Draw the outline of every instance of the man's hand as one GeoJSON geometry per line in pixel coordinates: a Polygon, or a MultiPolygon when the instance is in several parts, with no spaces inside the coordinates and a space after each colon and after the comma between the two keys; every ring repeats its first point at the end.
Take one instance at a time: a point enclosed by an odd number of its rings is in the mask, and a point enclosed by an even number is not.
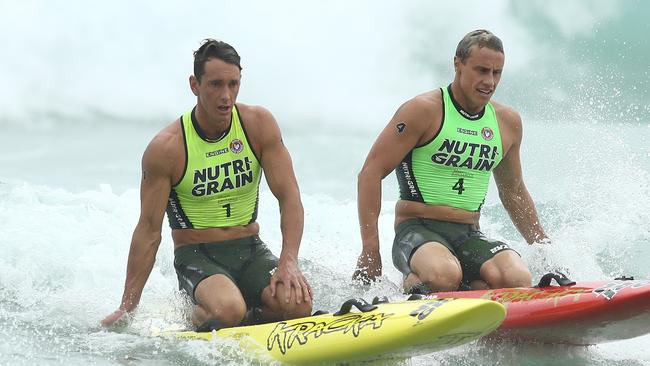
{"type": "Polygon", "coordinates": [[[369,284],[374,281],[382,274],[382,267],[381,256],[378,250],[369,251],[363,250],[357,261],[357,267],[353,275],[353,280],[358,280],[365,284],[369,284]]]}
{"type": "Polygon", "coordinates": [[[544,274],[550,272],[561,273],[566,276],[570,276],[571,272],[569,268],[566,264],[566,259],[562,258],[561,252],[558,252],[558,248],[553,244],[549,238],[545,238],[533,243],[536,244],[532,248],[529,260],[533,269],[544,274]]]}
{"type": "Polygon", "coordinates": [[[101,327],[121,326],[125,326],[129,324],[131,320],[131,316],[127,311],[122,309],[118,309],[109,315],[100,322],[101,327]]]}
{"type": "Polygon", "coordinates": [[[296,301],[299,305],[303,301],[310,302],[312,298],[312,289],[301,272],[298,268],[296,261],[290,260],[288,261],[280,261],[277,268],[272,275],[270,283],[271,296],[275,297],[277,292],[276,293],[277,284],[282,283],[285,288],[285,302],[289,303],[292,291],[296,293],[296,301]]]}

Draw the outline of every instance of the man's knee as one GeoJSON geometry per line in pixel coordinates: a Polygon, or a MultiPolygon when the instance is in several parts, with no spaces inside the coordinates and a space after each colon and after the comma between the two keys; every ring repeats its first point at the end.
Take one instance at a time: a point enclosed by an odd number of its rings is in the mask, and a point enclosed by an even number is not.
{"type": "Polygon", "coordinates": [[[501,288],[524,287],[531,287],[532,275],[526,268],[514,268],[512,269],[490,271],[491,274],[487,274],[485,280],[493,288],[501,288]]]}
{"type": "Polygon", "coordinates": [[[413,272],[417,277],[433,291],[452,291],[457,290],[462,279],[462,271],[459,262],[447,248],[440,244],[426,244],[418,249],[411,258],[410,265],[413,272]]]}
{"type": "Polygon", "coordinates": [[[300,304],[296,303],[289,303],[284,309],[285,319],[291,319],[303,317],[310,316],[312,311],[312,301],[307,302],[303,300],[300,304]]]}
{"type": "Polygon", "coordinates": [[[418,277],[433,291],[453,291],[457,290],[462,279],[462,272],[455,268],[449,267],[445,269],[432,269],[423,273],[418,273],[418,277]]]}
{"type": "Polygon", "coordinates": [[[462,272],[459,265],[454,262],[448,260],[446,261],[440,261],[436,263],[432,262],[429,266],[419,266],[414,272],[420,280],[423,283],[429,287],[433,291],[453,291],[457,290],[462,279],[462,272]]]}
{"type": "Polygon", "coordinates": [[[239,325],[246,313],[246,304],[238,288],[228,277],[221,275],[214,275],[200,282],[195,291],[195,297],[198,304],[193,314],[194,323],[200,323],[208,320],[215,319],[221,322],[225,326],[230,327],[239,325]]]}
{"type": "Polygon", "coordinates": [[[270,287],[265,288],[262,294],[262,302],[270,311],[277,314],[283,319],[291,319],[301,317],[305,317],[311,315],[312,307],[312,300],[306,301],[304,299],[304,295],[301,295],[299,303],[297,299],[295,289],[290,295],[288,303],[286,300],[286,294],[284,284],[280,283],[277,284],[275,296],[271,296],[270,287]]]}
{"type": "Polygon", "coordinates": [[[225,326],[231,327],[239,325],[246,313],[246,304],[239,299],[233,298],[221,299],[218,305],[208,306],[202,306],[206,312],[208,319],[217,319],[225,326]]]}
{"type": "Polygon", "coordinates": [[[514,270],[506,272],[504,280],[503,287],[530,287],[532,282],[532,275],[527,268],[523,267],[524,268],[518,268],[514,270]]]}
{"type": "Polygon", "coordinates": [[[491,288],[530,287],[532,282],[532,275],[519,256],[513,251],[499,253],[493,258],[483,264],[480,271],[482,279],[486,281],[491,288]]]}

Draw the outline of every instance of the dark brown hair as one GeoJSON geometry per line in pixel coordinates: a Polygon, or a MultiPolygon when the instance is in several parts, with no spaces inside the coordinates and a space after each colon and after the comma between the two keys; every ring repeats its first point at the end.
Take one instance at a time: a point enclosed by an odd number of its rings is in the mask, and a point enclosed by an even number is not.
{"type": "Polygon", "coordinates": [[[202,77],[205,72],[205,63],[212,58],[216,58],[238,67],[241,72],[242,68],[240,62],[240,57],[234,47],[225,42],[208,38],[203,40],[199,49],[194,52],[194,75],[200,83],[202,77]]]}

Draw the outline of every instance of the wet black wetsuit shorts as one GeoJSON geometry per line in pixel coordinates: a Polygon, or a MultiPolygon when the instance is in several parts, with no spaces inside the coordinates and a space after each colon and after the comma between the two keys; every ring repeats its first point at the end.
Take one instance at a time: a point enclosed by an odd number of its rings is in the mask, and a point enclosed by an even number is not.
{"type": "Polygon", "coordinates": [[[442,243],[459,260],[463,274],[463,284],[480,279],[480,269],[483,264],[500,252],[506,250],[513,250],[506,244],[500,241],[490,240],[481,233],[475,225],[464,224],[426,219],[415,218],[406,220],[399,224],[396,229],[396,234],[393,244],[392,253],[393,263],[405,276],[411,272],[410,265],[410,258],[418,247],[429,242],[442,243]]]}
{"type": "Polygon", "coordinates": [[[231,279],[240,290],[248,308],[261,306],[261,294],[265,287],[269,285],[272,271],[278,266],[278,259],[261,240],[257,235],[249,237],[219,242],[185,245],[175,250],[174,266],[176,270],[179,282],[179,288],[186,291],[196,304],[194,292],[197,286],[203,279],[216,274],[222,274],[231,279]]]}

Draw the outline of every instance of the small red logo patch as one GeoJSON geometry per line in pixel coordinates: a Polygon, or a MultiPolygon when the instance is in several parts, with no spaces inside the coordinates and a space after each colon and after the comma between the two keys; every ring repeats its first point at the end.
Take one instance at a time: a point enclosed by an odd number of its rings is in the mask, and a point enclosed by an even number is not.
{"type": "Polygon", "coordinates": [[[244,146],[241,140],[237,139],[235,139],[231,141],[229,147],[232,152],[237,154],[243,151],[244,146]]]}
{"type": "Polygon", "coordinates": [[[493,136],[494,138],[494,133],[492,129],[488,127],[484,127],[481,131],[481,133],[484,139],[488,141],[492,140],[493,136]]]}

